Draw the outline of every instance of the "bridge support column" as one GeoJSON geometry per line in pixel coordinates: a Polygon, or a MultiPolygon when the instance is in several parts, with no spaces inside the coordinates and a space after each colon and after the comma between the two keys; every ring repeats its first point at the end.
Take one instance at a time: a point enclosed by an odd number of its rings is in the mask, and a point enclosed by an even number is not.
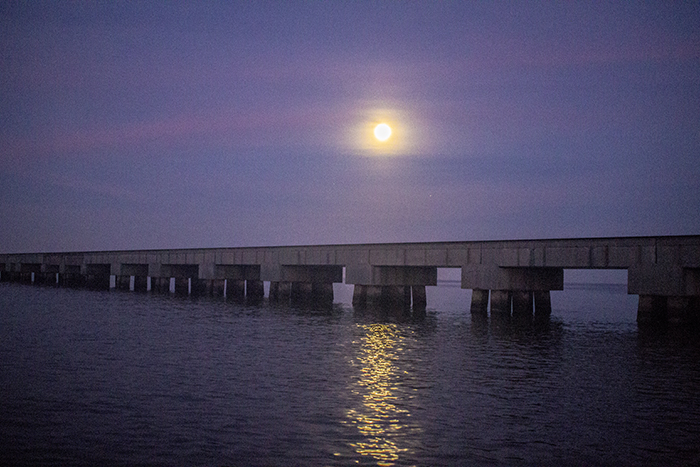
{"type": "Polygon", "coordinates": [[[39,273],[37,279],[39,283],[43,285],[47,285],[51,284],[51,279],[56,276],[53,274],[43,273],[39,273]]]}
{"type": "Polygon", "coordinates": [[[312,283],[312,298],[314,306],[318,308],[323,308],[323,309],[332,307],[334,299],[333,284],[331,283],[312,283]]]}
{"type": "Polygon", "coordinates": [[[70,273],[63,273],[59,275],[59,285],[72,288],[74,287],[78,287],[82,285],[79,280],[82,276],[70,273]]]}
{"type": "Polygon", "coordinates": [[[416,285],[411,285],[412,305],[415,310],[425,310],[427,303],[426,290],[426,286],[416,285]]]}
{"type": "MultiPolygon", "coordinates": [[[[517,317],[530,318],[534,315],[539,318],[548,318],[551,314],[551,300],[549,291],[507,290],[491,290],[491,313],[504,314],[510,315],[512,310],[512,316],[517,317]]],[[[475,289],[472,293],[472,313],[479,314],[487,314],[486,305],[489,293],[485,290],[481,289],[475,289]]]]}
{"type": "Polygon", "coordinates": [[[363,295],[365,299],[363,303],[367,306],[376,306],[381,304],[382,292],[382,286],[363,286],[364,290],[363,295]]]}
{"type": "Polygon", "coordinates": [[[151,277],[151,291],[159,293],[169,293],[170,289],[170,277],[151,277]]]}
{"type": "Polygon", "coordinates": [[[377,266],[366,264],[354,264],[346,267],[346,274],[345,283],[354,284],[353,307],[367,307],[376,306],[392,308],[410,309],[412,304],[415,311],[424,311],[426,307],[426,285],[437,285],[437,267],[429,266],[377,266]]]}
{"type": "Polygon", "coordinates": [[[286,305],[290,303],[291,297],[292,286],[291,282],[285,281],[272,281],[270,287],[270,293],[269,298],[272,303],[278,303],[286,305]]]}
{"type": "Polygon", "coordinates": [[[259,273],[262,279],[270,281],[270,303],[291,304],[295,306],[328,308],[333,302],[333,282],[343,282],[343,267],[338,265],[322,264],[307,265],[291,264],[263,264],[259,273]]]}
{"type": "Polygon", "coordinates": [[[309,306],[321,308],[327,308],[333,304],[333,288],[332,283],[302,282],[291,282],[291,304],[297,306],[309,306]]]}
{"type": "Polygon", "coordinates": [[[85,283],[87,288],[95,290],[110,290],[110,275],[104,274],[88,274],[85,279],[85,283]]]}
{"type": "Polygon", "coordinates": [[[35,281],[36,283],[44,285],[50,283],[48,276],[46,273],[37,273],[39,274],[35,274],[35,281]]]}
{"type": "Polygon", "coordinates": [[[271,281],[270,284],[269,295],[269,299],[270,303],[274,303],[278,302],[279,298],[279,281],[271,281]]]}
{"type": "Polygon", "coordinates": [[[471,313],[474,315],[487,316],[488,312],[489,290],[479,289],[472,289],[471,313]]]}
{"type": "Polygon", "coordinates": [[[651,295],[639,295],[637,322],[640,324],[659,324],[667,322],[671,324],[694,324],[700,322],[700,298],[693,296],[673,296],[651,295]]]}
{"type": "Polygon", "coordinates": [[[175,284],[174,293],[180,295],[189,295],[191,290],[190,287],[191,286],[190,282],[190,278],[182,277],[175,277],[175,284]]]}
{"type": "Polygon", "coordinates": [[[56,279],[57,273],[54,273],[48,272],[46,273],[39,273],[36,278],[36,282],[40,284],[52,286],[55,286],[57,283],[56,279]]]}
{"type": "Polygon", "coordinates": [[[148,280],[147,276],[139,275],[135,275],[137,276],[132,276],[133,278],[133,289],[131,290],[138,292],[144,292],[148,290],[148,280]]]}
{"type": "Polygon", "coordinates": [[[309,282],[292,282],[291,287],[291,304],[299,306],[307,306],[311,304],[312,298],[312,284],[309,282]]]}
{"type": "Polygon", "coordinates": [[[205,296],[212,295],[213,288],[212,279],[202,279],[190,278],[190,294],[197,296],[205,296]]]}
{"type": "Polygon", "coordinates": [[[115,280],[116,282],[116,288],[119,290],[130,290],[131,276],[127,275],[118,275],[115,280]]]}
{"type": "Polygon", "coordinates": [[[473,292],[472,299],[472,312],[478,314],[486,314],[486,308],[485,303],[490,291],[491,314],[510,315],[511,311],[514,316],[531,318],[533,314],[539,317],[548,317],[551,313],[550,290],[563,290],[563,268],[557,267],[506,266],[482,264],[469,264],[462,267],[462,288],[471,288],[473,292]]]}
{"type": "Polygon", "coordinates": [[[222,296],[226,296],[225,291],[226,284],[226,280],[224,279],[214,279],[216,280],[212,280],[212,295],[221,297],[222,296]]]}
{"type": "Polygon", "coordinates": [[[512,291],[508,290],[491,290],[491,313],[507,314],[510,315],[511,311],[512,291]]]}
{"type": "MultiPolygon", "coordinates": [[[[412,286],[385,285],[385,286],[355,284],[353,295],[353,306],[361,308],[374,306],[394,308],[410,308],[411,300],[412,286]]],[[[417,296],[420,300],[420,289],[417,296]]]]}
{"type": "Polygon", "coordinates": [[[637,322],[640,324],[658,323],[666,320],[666,302],[665,297],[654,295],[639,295],[637,322]]]}
{"type": "Polygon", "coordinates": [[[327,308],[333,304],[333,284],[321,282],[299,282],[277,281],[270,284],[270,294],[269,298],[272,303],[278,303],[284,305],[290,304],[294,306],[327,308]]]}
{"type": "Polygon", "coordinates": [[[367,306],[367,290],[369,286],[355,284],[353,288],[353,296],[352,303],[353,307],[362,308],[367,306]]]}
{"type": "Polygon", "coordinates": [[[675,296],[671,296],[666,298],[667,318],[669,323],[678,324],[688,324],[693,322],[695,317],[692,308],[692,297],[687,296],[681,297],[675,296]]]}
{"type": "Polygon", "coordinates": [[[535,308],[534,311],[536,318],[548,318],[551,314],[551,298],[550,291],[534,291],[534,304],[535,308]]]}
{"type": "Polygon", "coordinates": [[[245,297],[245,289],[246,285],[245,280],[230,279],[226,279],[226,297],[231,298],[235,300],[243,300],[245,297]]]}
{"type": "Polygon", "coordinates": [[[257,303],[261,301],[264,297],[264,286],[263,281],[259,280],[246,280],[246,298],[253,303],[257,303]]]}
{"type": "Polygon", "coordinates": [[[512,292],[512,315],[515,322],[519,324],[530,324],[533,320],[533,311],[534,307],[533,302],[533,292],[531,291],[517,290],[512,292]]]}
{"type": "Polygon", "coordinates": [[[361,308],[370,306],[377,306],[381,304],[382,290],[382,286],[354,284],[352,305],[355,307],[361,308]]]}
{"type": "Polygon", "coordinates": [[[530,321],[533,316],[533,292],[531,291],[515,290],[512,294],[512,309],[513,317],[525,322],[530,321]]]}
{"type": "Polygon", "coordinates": [[[513,314],[533,314],[533,293],[530,291],[517,290],[512,292],[513,304],[513,314]]]}
{"type": "Polygon", "coordinates": [[[283,304],[287,305],[291,302],[292,288],[292,283],[288,281],[279,281],[278,301],[283,304]]]}
{"type": "Polygon", "coordinates": [[[393,308],[410,308],[411,302],[411,286],[392,285],[390,286],[384,286],[382,293],[382,299],[386,306],[393,308]]]}

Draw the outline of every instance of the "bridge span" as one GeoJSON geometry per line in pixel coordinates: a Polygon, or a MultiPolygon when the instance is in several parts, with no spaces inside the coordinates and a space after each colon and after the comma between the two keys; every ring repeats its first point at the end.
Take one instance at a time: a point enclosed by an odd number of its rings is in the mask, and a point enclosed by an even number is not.
{"type": "Polygon", "coordinates": [[[471,312],[475,314],[500,313],[547,315],[551,312],[550,290],[563,290],[563,269],[624,269],[628,271],[628,293],[639,295],[638,318],[639,323],[664,321],[683,323],[697,321],[700,314],[700,235],[674,236],[449,242],[258,247],[0,254],[0,280],[72,286],[219,295],[259,300],[264,296],[263,281],[270,281],[269,301],[326,305],[333,302],[333,283],[354,284],[353,305],[357,307],[384,305],[412,306],[418,310],[426,306],[425,286],[437,285],[437,268],[461,268],[461,288],[472,289],[471,312]]]}

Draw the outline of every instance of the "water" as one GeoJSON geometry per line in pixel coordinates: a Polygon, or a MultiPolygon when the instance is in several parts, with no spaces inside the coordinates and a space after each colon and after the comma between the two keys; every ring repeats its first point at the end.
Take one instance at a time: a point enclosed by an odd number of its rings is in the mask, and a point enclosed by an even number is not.
{"type": "Polygon", "coordinates": [[[240,466],[323,465],[697,465],[700,461],[700,340],[698,330],[674,329],[641,333],[635,322],[637,297],[625,295],[625,285],[567,284],[565,292],[552,292],[553,314],[549,323],[534,325],[472,321],[468,308],[470,293],[449,282],[428,290],[429,311],[423,316],[352,310],[348,286],[336,286],[337,301],[331,312],[268,306],[247,306],[210,298],[193,299],[163,295],[59,289],[0,283],[0,463],[19,465],[236,465],[240,466]]]}

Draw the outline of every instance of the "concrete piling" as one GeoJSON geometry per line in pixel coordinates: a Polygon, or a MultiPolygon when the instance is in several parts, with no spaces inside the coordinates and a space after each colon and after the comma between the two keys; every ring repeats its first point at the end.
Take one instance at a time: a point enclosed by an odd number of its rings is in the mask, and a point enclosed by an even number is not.
{"type": "Polygon", "coordinates": [[[277,303],[279,300],[279,282],[277,281],[271,281],[270,283],[269,294],[269,299],[270,303],[277,303]]]}
{"type": "Polygon", "coordinates": [[[361,308],[366,306],[366,297],[367,299],[366,289],[364,285],[355,284],[353,288],[353,292],[352,305],[357,308],[361,308]]]}
{"type": "Polygon", "coordinates": [[[212,295],[220,297],[226,296],[226,280],[224,279],[214,279],[216,280],[212,280],[212,295]]]}
{"type": "Polygon", "coordinates": [[[489,294],[489,290],[477,289],[472,290],[471,311],[472,315],[481,315],[486,316],[488,312],[489,294]]]}
{"type": "Polygon", "coordinates": [[[300,306],[304,307],[310,305],[312,301],[312,284],[309,282],[292,282],[291,287],[291,303],[295,306],[300,306]]]}
{"type": "Polygon", "coordinates": [[[533,295],[531,291],[516,290],[512,292],[512,301],[513,315],[533,315],[533,295]]]}
{"type": "Polygon", "coordinates": [[[536,291],[533,293],[534,297],[534,307],[535,305],[534,313],[537,318],[548,318],[551,314],[551,298],[550,291],[536,291]]]}
{"type": "Polygon", "coordinates": [[[411,290],[412,306],[414,310],[425,310],[427,304],[426,287],[422,285],[412,285],[411,290]]]}
{"type": "Polygon", "coordinates": [[[667,312],[666,305],[667,303],[665,297],[654,295],[640,295],[639,298],[638,307],[637,322],[640,324],[652,324],[666,321],[667,312]]]}
{"type": "Polygon", "coordinates": [[[235,300],[244,300],[245,296],[246,285],[244,280],[226,279],[226,297],[235,300]]]}
{"type": "Polygon", "coordinates": [[[324,309],[332,307],[334,299],[333,284],[331,283],[312,283],[312,301],[314,306],[318,308],[324,309]]]}
{"type": "Polygon", "coordinates": [[[506,314],[510,315],[511,311],[512,291],[508,290],[491,290],[491,311],[492,315],[495,313],[506,314]]]}
{"type": "Polygon", "coordinates": [[[264,296],[264,286],[263,281],[257,280],[246,280],[246,297],[249,302],[254,303],[258,303],[263,300],[264,296]]]}

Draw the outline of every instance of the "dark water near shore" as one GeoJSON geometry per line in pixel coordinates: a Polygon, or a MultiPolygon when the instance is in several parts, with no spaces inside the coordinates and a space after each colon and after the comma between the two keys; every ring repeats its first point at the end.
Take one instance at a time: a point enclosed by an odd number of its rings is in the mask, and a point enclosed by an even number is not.
{"type": "Polygon", "coordinates": [[[0,294],[0,463],[20,465],[519,465],[698,465],[700,461],[700,340],[698,330],[674,329],[641,332],[636,325],[636,297],[625,295],[625,285],[567,284],[565,292],[552,292],[553,315],[544,325],[472,320],[468,308],[470,294],[451,283],[428,289],[428,312],[423,316],[352,310],[348,287],[338,286],[333,311],[302,310],[265,305],[247,306],[210,298],[192,299],[165,295],[83,291],[1,283],[0,294]]]}

